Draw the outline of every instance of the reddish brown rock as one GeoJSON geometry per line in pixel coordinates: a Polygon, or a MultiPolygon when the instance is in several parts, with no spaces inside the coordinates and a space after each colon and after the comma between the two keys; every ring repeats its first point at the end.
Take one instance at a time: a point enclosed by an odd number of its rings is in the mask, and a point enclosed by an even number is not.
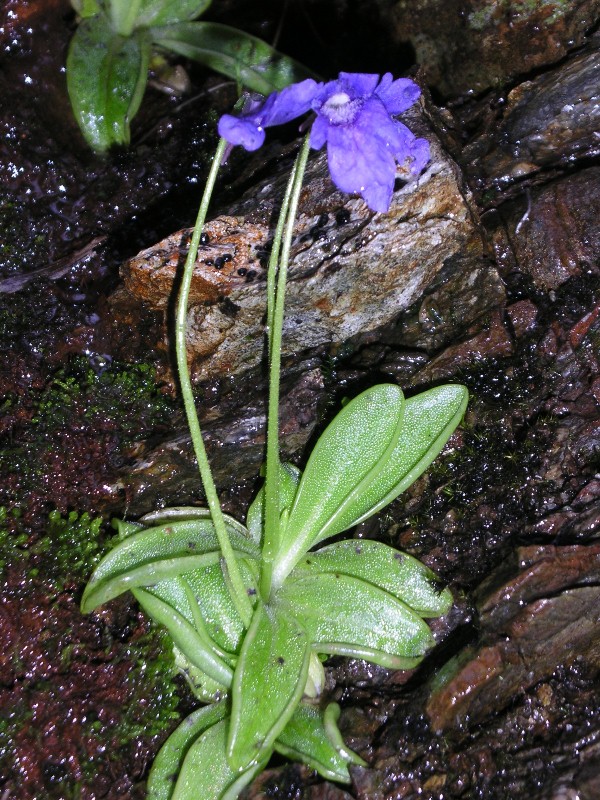
{"type": "Polygon", "coordinates": [[[499,711],[514,701],[515,696],[552,674],[558,666],[582,659],[600,669],[600,646],[595,634],[600,607],[600,545],[586,546],[521,548],[517,573],[507,579],[507,568],[502,568],[480,587],[478,605],[482,630],[478,647],[464,650],[456,660],[448,664],[438,678],[427,705],[427,712],[434,730],[471,727],[492,711],[499,711]]]}

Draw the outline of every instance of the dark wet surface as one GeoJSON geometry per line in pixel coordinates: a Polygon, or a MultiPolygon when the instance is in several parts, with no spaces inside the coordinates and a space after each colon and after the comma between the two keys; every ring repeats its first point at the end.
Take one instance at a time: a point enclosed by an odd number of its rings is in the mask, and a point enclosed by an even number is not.
{"type": "MultiPolygon", "coordinates": [[[[356,535],[381,538],[424,559],[454,590],[457,602],[448,617],[433,624],[438,647],[416,673],[392,673],[360,662],[330,661],[327,695],[343,705],[342,731],[370,766],[354,770],[351,787],[331,787],[302,766],[274,764],[247,792],[248,797],[377,800],[397,798],[597,799],[600,767],[598,708],[600,585],[598,454],[600,450],[600,196],[597,1],[490,4],[487,14],[475,2],[356,3],[292,4],[294,25],[313,17],[303,36],[323,38],[333,17],[340,35],[316,68],[385,69],[408,63],[411,42],[434,100],[422,112],[454,163],[455,184],[435,202],[468,209],[470,227],[415,296],[382,324],[342,341],[326,339],[286,359],[282,423],[287,451],[301,464],[307,443],[341,398],[379,380],[394,380],[409,391],[438,381],[464,381],[473,396],[464,423],[433,468],[379,519],[366,523],[356,535]],[[367,18],[382,44],[372,68],[364,53],[348,60],[367,18]]],[[[61,68],[74,17],[63,0],[25,4],[8,0],[0,14],[0,377],[2,388],[0,427],[0,503],[10,510],[0,521],[0,639],[0,796],[3,800],[141,798],[149,765],[171,721],[174,689],[163,644],[129,600],[114,603],[94,617],[83,617],[76,607],[87,572],[109,535],[110,514],[135,516],[155,504],[200,501],[178,402],[173,389],[161,313],[136,305],[117,307],[112,300],[123,261],[191,223],[213,141],[215,120],[233,95],[218,79],[192,68],[192,103],[150,89],[133,129],[133,148],[103,160],[88,154],[70,118],[61,68]],[[103,516],[101,529],[47,523],[51,509],[103,516]]],[[[227,509],[240,516],[251,493],[262,444],[264,377],[256,371],[213,375],[200,386],[201,410],[227,509]],[[241,446],[243,455],[233,480],[221,468],[241,446]]],[[[280,146],[274,142],[261,161],[238,154],[230,164],[219,213],[251,213],[233,186],[249,192],[273,175],[280,146]]],[[[336,198],[316,165],[305,201],[307,219],[320,219],[317,201],[343,204],[351,220],[355,201],[336,198]]],[[[223,11],[248,20],[248,6],[232,0],[223,11]]],[[[305,257],[322,256],[323,238],[314,235],[305,257]]],[[[305,302],[317,301],[320,282],[315,280],[305,302]]],[[[262,35],[275,26],[266,8],[262,35]]],[[[190,702],[180,686],[182,714],[190,702]]]]}

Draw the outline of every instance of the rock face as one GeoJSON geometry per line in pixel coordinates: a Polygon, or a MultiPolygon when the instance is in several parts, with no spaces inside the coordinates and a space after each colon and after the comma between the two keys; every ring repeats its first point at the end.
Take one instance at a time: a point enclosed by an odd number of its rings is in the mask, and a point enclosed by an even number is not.
{"type": "Polygon", "coordinates": [[[485,134],[474,137],[462,151],[460,161],[466,172],[483,192],[492,188],[504,189],[543,169],[560,168],[579,159],[596,157],[600,152],[600,139],[597,134],[600,124],[600,35],[596,34],[585,49],[566,63],[549,70],[534,79],[518,84],[500,103],[501,110],[496,109],[497,118],[492,130],[485,134]]]}
{"type": "MultiPolygon", "coordinates": [[[[311,437],[350,395],[384,379],[412,391],[439,381],[463,381],[472,395],[464,423],[429,471],[383,513],[358,528],[354,536],[380,539],[423,559],[454,592],[453,611],[432,625],[437,647],[416,672],[390,672],[359,661],[332,659],[327,665],[326,699],[340,702],[343,737],[368,762],[343,789],[320,780],[306,766],[274,764],[246,790],[244,798],[360,800],[562,800],[600,797],[599,719],[600,421],[600,183],[598,125],[598,36],[598,0],[523,0],[379,0],[381,32],[412,44],[423,76],[436,98],[409,117],[410,126],[433,141],[433,162],[419,181],[398,186],[390,217],[369,214],[361,202],[336,193],[319,154],[310,161],[293,250],[281,408],[282,450],[302,467],[311,437]]],[[[14,101],[1,110],[0,168],[9,176],[0,201],[5,238],[0,293],[1,446],[2,504],[19,497],[14,517],[0,512],[1,612],[5,666],[0,681],[0,797],[4,800],[142,800],[149,765],[167,731],[153,721],[175,709],[168,674],[158,676],[144,621],[132,598],[84,619],[77,608],[84,581],[74,563],[86,540],[51,543],[45,529],[50,506],[134,518],[159,505],[203,502],[168,363],[166,327],[172,288],[186,248],[186,230],[164,237],[189,221],[205,170],[197,144],[215,133],[192,103],[176,115],[170,101],[147,94],[134,134],[134,152],[89,160],[73,142],[59,70],[45,66],[64,52],[71,32],[66,1],[48,0],[46,22],[36,23],[35,10],[45,4],[6,0],[0,35],[7,54],[0,84],[14,101]],[[186,182],[194,189],[175,207],[161,200],[186,182]],[[55,545],[70,573],[55,575],[49,565],[55,545]],[[32,93],[26,75],[42,90],[55,74],[53,90],[32,93]],[[137,713],[152,726],[139,734],[137,713]],[[150,361],[165,380],[156,386],[150,361]],[[130,361],[146,378],[133,380],[130,361]],[[120,747],[124,728],[132,738],[120,747]]],[[[295,146],[276,144],[254,157],[233,152],[195,272],[188,344],[209,453],[227,511],[243,519],[264,452],[265,384],[263,365],[264,259],[295,146]]],[[[314,11],[369,10],[376,4],[303,0],[314,11]]],[[[227,0],[232,17],[244,0],[227,0]]],[[[358,60],[346,68],[376,69],[358,60]]]]}
{"type": "Polygon", "coordinates": [[[599,0],[556,0],[552,2],[525,2],[518,0],[397,0],[392,11],[396,39],[402,42],[410,41],[416,52],[418,63],[422,66],[428,84],[433,86],[447,98],[468,93],[474,94],[505,84],[518,75],[528,73],[538,67],[560,60],[569,51],[583,41],[587,30],[591,29],[600,10],[599,0]]]}
{"type": "MultiPolygon", "coordinates": [[[[283,354],[299,357],[308,349],[341,344],[392,324],[402,311],[418,299],[448,264],[461,259],[465,270],[482,266],[484,246],[471,201],[451,160],[434,139],[431,164],[421,176],[397,190],[389,214],[372,214],[361,200],[342,196],[329,181],[325,154],[315,157],[307,173],[294,239],[286,300],[283,354]]],[[[217,217],[208,223],[192,281],[188,340],[189,356],[195,376],[200,380],[213,380],[223,374],[234,376],[259,365],[264,355],[264,321],[266,306],[266,261],[273,229],[263,221],[272,220],[281,199],[286,174],[257,186],[231,210],[230,215],[217,217]]],[[[184,229],[133,258],[122,267],[123,285],[112,300],[129,318],[136,303],[142,316],[145,308],[161,310],[167,306],[190,232],[184,229]]]]}
{"type": "Polygon", "coordinates": [[[498,712],[510,705],[518,694],[551,677],[559,664],[569,668],[578,659],[600,669],[600,650],[597,639],[597,622],[600,612],[600,590],[597,586],[600,568],[600,544],[587,546],[527,546],[516,551],[513,565],[505,564],[479,587],[475,598],[481,626],[479,647],[465,650],[444,668],[428,701],[427,712],[435,732],[457,728],[462,729],[476,725],[492,712],[498,712]]]}

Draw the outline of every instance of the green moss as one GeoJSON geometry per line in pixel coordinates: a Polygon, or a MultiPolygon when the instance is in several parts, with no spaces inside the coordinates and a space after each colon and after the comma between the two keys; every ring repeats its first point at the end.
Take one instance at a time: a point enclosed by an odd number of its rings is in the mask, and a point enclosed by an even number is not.
{"type": "Polygon", "coordinates": [[[31,671],[31,663],[10,662],[16,674],[20,674],[19,692],[0,721],[0,775],[18,775],[19,748],[47,761],[37,796],[62,799],[81,797],[81,786],[93,787],[99,774],[121,774],[139,754],[147,751],[149,760],[179,717],[176,710],[178,699],[171,639],[163,630],[143,621],[141,615],[129,616],[126,641],[114,636],[111,626],[81,618],[76,605],[65,597],[70,593],[76,597],[105,549],[103,521],[86,513],[50,514],[42,536],[28,530],[26,514],[0,507],[0,563],[3,569],[20,559],[24,574],[34,583],[15,575],[5,575],[8,597],[17,595],[21,586],[26,586],[25,606],[30,602],[32,593],[38,592],[51,608],[56,600],[65,613],[52,616],[35,645],[54,668],[50,673],[31,671]],[[81,726],[70,727],[67,723],[57,739],[49,743],[39,740],[31,721],[31,704],[35,698],[49,716],[56,713],[62,721],[67,708],[81,726]],[[103,628],[104,646],[100,659],[91,631],[100,624],[103,628]],[[79,765],[77,777],[67,764],[70,757],[79,765]],[[72,687],[67,702],[62,695],[63,685],[72,687]]]}
{"type": "Polygon", "coordinates": [[[80,515],[73,510],[64,518],[57,510],[49,514],[47,533],[33,545],[31,552],[36,556],[40,556],[44,572],[44,579],[51,582],[59,591],[68,583],[84,582],[102,555],[102,550],[99,540],[102,523],[100,516],[94,519],[86,512],[80,515]]]}
{"type": "Polygon", "coordinates": [[[18,530],[18,521],[21,515],[19,509],[14,508],[9,511],[6,507],[0,507],[0,576],[7,565],[15,558],[21,558],[26,554],[25,547],[29,538],[28,534],[23,530],[18,530]]]}
{"type": "Polygon", "coordinates": [[[63,517],[57,510],[50,513],[45,533],[40,537],[34,538],[23,522],[20,510],[16,508],[9,510],[5,507],[0,507],[0,574],[11,564],[21,562],[28,576],[38,578],[55,591],[61,591],[67,586],[84,582],[102,555],[100,540],[102,517],[92,518],[87,512],[80,514],[74,511],[63,517]]]}
{"type": "Polygon", "coordinates": [[[488,0],[487,4],[482,8],[472,12],[468,16],[469,27],[474,30],[483,30],[493,23],[492,19],[501,20],[508,15],[514,20],[534,16],[537,24],[542,18],[546,25],[552,25],[571,8],[571,0],[502,0],[498,2],[494,0],[488,0]],[[548,8],[549,13],[544,17],[540,17],[539,12],[548,8]]]}
{"type": "Polygon", "coordinates": [[[0,472],[7,477],[0,489],[0,503],[28,505],[44,503],[65,510],[69,508],[90,508],[92,498],[101,496],[116,479],[115,471],[127,455],[131,444],[169,428],[176,407],[175,401],[157,386],[154,367],[144,364],[111,363],[93,368],[85,357],[77,356],[55,373],[42,390],[31,386],[19,394],[7,394],[0,401],[4,409],[3,419],[4,429],[11,432],[0,440],[0,472]]]}
{"type": "Polygon", "coordinates": [[[93,369],[85,357],[78,356],[56,374],[36,403],[36,411],[31,421],[45,431],[68,424],[75,414],[82,421],[105,430],[118,430],[126,441],[135,441],[156,425],[166,424],[172,411],[172,401],[157,388],[154,368],[149,365],[112,363],[99,370],[93,369]]]}
{"type": "Polygon", "coordinates": [[[139,738],[152,738],[162,734],[173,725],[173,721],[180,718],[176,710],[179,700],[174,679],[176,669],[174,664],[172,640],[166,631],[153,626],[149,633],[144,636],[128,648],[128,654],[134,665],[127,678],[127,685],[131,692],[131,698],[127,703],[123,716],[117,726],[115,733],[120,745],[125,745],[139,738]]]}

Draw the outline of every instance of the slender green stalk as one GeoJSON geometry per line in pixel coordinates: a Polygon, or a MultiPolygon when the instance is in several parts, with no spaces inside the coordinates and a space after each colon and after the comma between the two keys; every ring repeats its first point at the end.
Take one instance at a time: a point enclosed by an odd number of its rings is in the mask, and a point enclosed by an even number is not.
{"type": "Polygon", "coordinates": [[[278,219],[268,264],[267,281],[267,319],[268,353],[269,363],[272,357],[272,330],[278,267],[280,258],[282,241],[284,228],[288,215],[290,200],[294,184],[300,153],[298,153],[288,180],[278,219]]]}
{"type": "MultiPolygon", "coordinates": [[[[282,207],[280,220],[285,217],[285,227],[281,226],[280,238],[277,244],[277,254],[273,260],[273,270],[279,260],[276,281],[275,299],[269,298],[271,313],[268,305],[269,340],[269,393],[267,427],[265,502],[265,529],[262,556],[262,566],[260,590],[263,600],[267,602],[271,592],[273,563],[279,542],[279,438],[279,401],[281,362],[281,350],[287,276],[291,246],[299,199],[310,147],[309,134],[307,134],[297,158],[282,207]]],[[[273,280],[270,288],[273,293],[275,281],[273,280]]],[[[276,231],[280,231],[279,223],[276,231]]]]}
{"type": "Polygon", "coordinates": [[[188,302],[193,270],[210,200],[227,143],[222,138],[218,145],[204,191],[183,271],[176,311],[175,334],[176,360],[181,392],[195,456],[197,460],[202,482],[221,550],[233,589],[232,598],[245,625],[249,624],[252,614],[252,607],[245,588],[234,552],[230,542],[207,456],[196,411],[187,360],[186,337],[188,302]]]}

